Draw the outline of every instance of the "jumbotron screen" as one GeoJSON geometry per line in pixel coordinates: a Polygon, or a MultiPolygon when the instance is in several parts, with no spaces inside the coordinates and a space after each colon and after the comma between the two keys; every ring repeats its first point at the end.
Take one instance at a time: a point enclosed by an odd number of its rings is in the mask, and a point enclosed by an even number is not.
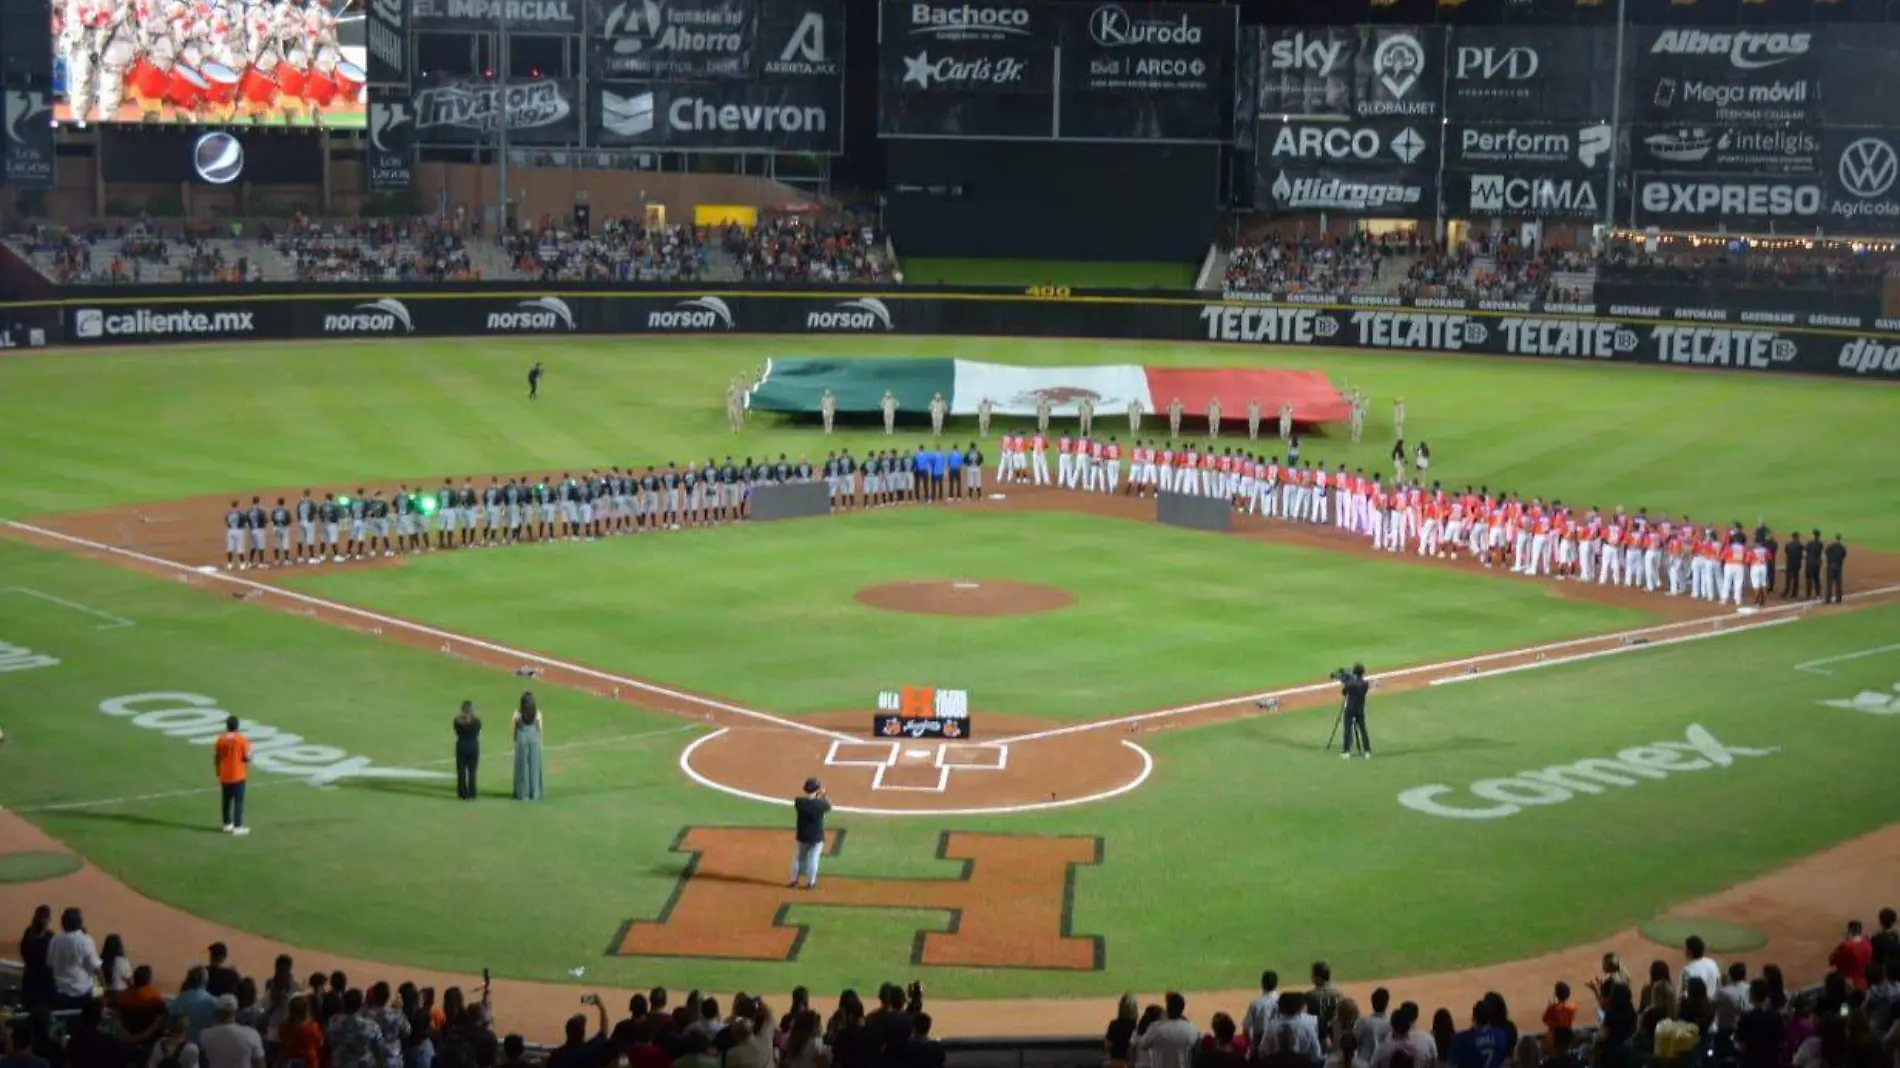
{"type": "Polygon", "coordinates": [[[365,127],[366,48],[360,0],[54,0],[52,29],[55,53],[54,120],[59,123],[292,126],[361,129],[365,127]]]}

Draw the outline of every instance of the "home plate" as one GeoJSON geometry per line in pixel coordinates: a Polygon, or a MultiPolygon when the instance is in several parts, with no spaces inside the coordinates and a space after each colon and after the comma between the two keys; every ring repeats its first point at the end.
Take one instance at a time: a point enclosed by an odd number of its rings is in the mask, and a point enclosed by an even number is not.
{"type": "Polygon", "coordinates": [[[953,589],[964,590],[976,589],[980,588],[980,584],[972,582],[959,582],[953,584],[953,589]]]}
{"type": "Polygon", "coordinates": [[[932,756],[932,751],[928,749],[917,748],[905,750],[904,756],[909,759],[921,760],[928,759],[932,756]]]}

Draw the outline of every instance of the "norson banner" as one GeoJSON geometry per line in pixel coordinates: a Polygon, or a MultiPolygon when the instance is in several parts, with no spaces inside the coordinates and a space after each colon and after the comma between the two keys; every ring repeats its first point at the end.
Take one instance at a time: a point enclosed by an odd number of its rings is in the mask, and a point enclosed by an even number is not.
{"type": "Polygon", "coordinates": [[[1219,142],[1229,138],[1238,31],[1236,9],[1211,6],[1131,3],[1061,4],[1034,3],[954,4],[922,0],[900,0],[882,7],[879,112],[879,135],[890,137],[963,137],[1155,142],[1219,142]]]}
{"type": "Polygon", "coordinates": [[[1818,328],[1794,325],[1795,313],[1760,316],[1761,322],[1711,322],[1751,313],[1669,308],[1509,305],[1468,308],[1457,303],[1368,298],[1344,304],[1223,302],[1192,298],[1072,301],[968,295],[955,299],[893,291],[871,294],[806,292],[670,291],[605,295],[583,292],[496,294],[392,291],[280,300],[253,296],[95,305],[71,301],[48,331],[71,344],[96,345],[208,339],[247,340],[323,337],[567,336],[577,334],[990,335],[1130,338],[1513,356],[1688,367],[1739,373],[1802,373],[1900,380],[1900,320],[1875,320],[1858,327],[1818,328]]]}

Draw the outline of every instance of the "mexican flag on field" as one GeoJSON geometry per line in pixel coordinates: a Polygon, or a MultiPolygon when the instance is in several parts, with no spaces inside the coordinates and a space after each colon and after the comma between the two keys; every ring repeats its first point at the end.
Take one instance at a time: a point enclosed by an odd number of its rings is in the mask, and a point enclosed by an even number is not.
{"type": "Polygon", "coordinates": [[[1211,400],[1219,399],[1223,421],[1245,421],[1249,401],[1260,403],[1265,423],[1276,420],[1281,403],[1293,404],[1295,421],[1306,424],[1345,420],[1349,406],[1323,373],[1241,368],[1165,368],[1126,364],[1079,366],[1022,366],[952,359],[854,359],[788,358],[769,360],[764,378],[749,392],[747,403],[753,410],[800,414],[819,413],[824,393],[832,392],[838,414],[878,414],[886,390],[895,396],[901,416],[926,416],[934,397],[942,394],[954,416],[974,416],[986,398],[997,416],[1033,417],[1044,400],[1054,416],[1074,418],[1084,398],[1091,400],[1096,414],[1105,418],[1126,413],[1132,400],[1146,413],[1163,417],[1177,398],[1189,416],[1205,417],[1211,400]]]}

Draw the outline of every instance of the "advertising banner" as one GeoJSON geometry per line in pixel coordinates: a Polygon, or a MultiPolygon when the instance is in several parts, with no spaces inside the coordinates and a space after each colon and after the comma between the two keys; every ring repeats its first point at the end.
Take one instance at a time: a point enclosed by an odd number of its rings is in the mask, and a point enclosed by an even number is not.
{"type": "Polygon", "coordinates": [[[369,84],[383,86],[408,85],[410,81],[408,0],[368,0],[365,9],[365,40],[369,84]]]}
{"type": "Polygon", "coordinates": [[[1262,119],[1286,115],[1427,119],[1441,116],[1444,81],[1445,35],[1441,27],[1361,26],[1342,27],[1269,28],[1260,36],[1258,116],[1262,119]]]}
{"type": "Polygon", "coordinates": [[[1438,118],[1443,113],[1445,34],[1443,28],[1370,26],[1359,28],[1359,45],[1353,68],[1353,114],[1362,117],[1438,118]]]}
{"type": "Polygon", "coordinates": [[[1055,29],[1048,6],[1005,0],[906,0],[884,6],[879,65],[878,130],[880,136],[974,138],[1050,138],[1056,136],[1055,29]]]}
{"type": "Polygon", "coordinates": [[[400,192],[412,188],[414,161],[415,110],[406,88],[372,87],[369,92],[368,119],[368,142],[365,156],[368,189],[372,192],[400,192]]]}
{"type": "Polygon", "coordinates": [[[1448,166],[1527,172],[1547,171],[1564,169],[1607,170],[1615,140],[1615,128],[1608,123],[1536,124],[1478,124],[1454,122],[1445,126],[1445,151],[1448,166]]]}
{"type": "Polygon", "coordinates": [[[1292,214],[1327,213],[1361,218],[1432,219],[1438,214],[1438,194],[1434,172],[1410,168],[1278,166],[1260,173],[1255,203],[1263,210],[1292,214]]]}
{"type": "Polygon", "coordinates": [[[343,338],[666,333],[811,335],[845,333],[1141,338],[1260,345],[1301,345],[1360,350],[1478,354],[1688,367],[1733,373],[1801,373],[1900,381],[1900,320],[1644,305],[1585,305],[1310,295],[1299,301],[1150,300],[1126,296],[1087,301],[962,294],[953,299],[899,290],[874,293],[699,291],[498,293],[441,291],[290,296],[164,297],[128,301],[121,286],[110,305],[72,301],[49,327],[71,344],[96,345],[195,340],[271,340],[319,337],[343,338]],[[716,304],[725,314],[696,314],[716,304]]]}
{"type": "Polygon", "coordinates": [[[1209,6],[1104,3],[1091,6],[1055,7],[1056,38],[1062,50],[1057,136],[1068,139],[1224,142],[1232,131],[1227,111],[1232,92],[1238,28],[1237,8],[1209,6]]]}
{"type": "Polygon", "coordinates": [[[1398,120],[1380,121],[1309,119],[1290,119],[1259,124],[1257,141],[1258,157],[1262,167],[1302,165],[1401,167],[1428,174],[1439,169],[1440,130],[1436,124],[1398,120]]]}
{"type": "Polygon", "coordinates": [[[1606,122],[1614,119],[1617,66],[1617,31],[1615,27],[1527,26],[1461,27],[1451,29],[1446,61],[1446,113],[1454,120],[1493,122],[1606,122]]]}
{"type": "Polygon", "coordinates": [[[46,89],[53,84],[55,73],[55,46],[52,30],[57,24],[50,0],[8,0],[0,5],[0,83],[10,88],[46,89]]]}
{"type": "Polygon", "coordinates": [[[1823,180],[1827,183],[1828,197],[1825,225],[1829,231],[1844,233],[1890,233],[1900,229],[1900,128],[1830,127],[1824,129],[1823,180]]]}
{"type": "Polygon", "coordinates": [[[597,0],[587,4],[589,48],[592,74],[595,78],[666,81],[749,80],[757,76],[760,0],[597,0]]]}
{"type": "Polygon", "coordinates": [[[760,83],[713,82],[696,84],[606,83],[591,87],[588,120],[589,144],[595,147],[840,153],[844,128],[840,89],[834,81],[807,80],[760,83]]]}
{"type": "Polygon", "coordinates": [[[1773,226],[1779,232],[1810,231],[1823,224],[1827,217],[1827,189],[1821,179],[1792,175],[1713,175],[1637,173],[1633,179],[1634,222],[1640,226],[1656,226],[1664,229],[1723,228],[1735,232],[1765,232],[1773,226]]]}
{"type": "Polygon", "coordinates": [[[98,0],[87,5],[59,3],[50,16],[56,51],[53,76],[54,116],[58,122],[313,127],[360,130],[365,126],[367,67],[365,0],[348,0],[307,9],[302,5],[251,5],[238,0],[210,0],[205,4],[153,4],[146,0],[98,0]]]}
{"type": "Polygon", "coordinates": [[[582,122],[577,83],[571,80],[539,79],[503,82],[473,81],[424,88],[414,93],[414,139],[420,144],[477,144],[490,142],[504,126],[512,143],[524,145],[579,145],[582,122]]]}
{"type": "Polygon", "coordinates": [[[1664,126],[1638,124],[1630,129],[1629,167],[1638,171],[1671,171],[1683,173],[1766,173],[1811,174],[1821,170],[1823,142],[1818,128],[1789,126],[1694,125],[1664,126]]]}
{"type": "Polygon", "coordinates": [[[1821,64],[1812,28],[1719,28],[1631,26],[1625,43],[1634,71],[1633,99],[1638,120],[1658,124],[1748,124],[1812,122],[1819,116],[1820,93],[1816,76],[1821,64]]]}
{"type": "Polygon", "coordinates": [[[51,189],[55,183],[54,161],[55,157],[53,129],[51,125],[52,103],[49,93],[35,90],[9,89],[4,92],[5,139],[0,174],[0,184],[10,188],[30,188],[51,189]]]}
{"type": "Polygon", "coordinates": [[[409,0],[413,5],[413,29],[420,31],[471,32],[492,31],[506,25],[511,32],[529,34],[578,34],[584,31],[583,13],[589,6],[605,2],[611,5],[619,0],[409,0]]]}
{"type": "Polygon", "coordinates": [[[1831,125],[1874,126],[1896,123],[1896,103],[1900,98],[1900,65],[1894,58],[1900,55],[1900,25],[1856,23],[1816,27],[1816,47],[1821,55],[1819,78],[1822,119],[1831,125]]]}
{"type": "Polygon", "coordinates": [[[1443,176],[1445,214],[1452,218],[1564,218],[1603,219],[1609,202],[1606,173],[1553,168],[1547,171],[1446,171],[1443,176]]]}

